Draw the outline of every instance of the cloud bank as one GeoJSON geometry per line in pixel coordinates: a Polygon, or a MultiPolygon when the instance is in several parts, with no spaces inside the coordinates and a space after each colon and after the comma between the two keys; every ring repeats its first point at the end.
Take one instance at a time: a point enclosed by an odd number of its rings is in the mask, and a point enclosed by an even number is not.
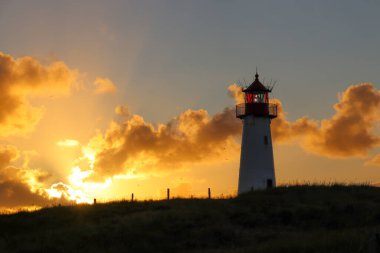
{"type": "MultiPolygon", "coordinates": [[[[277,100],[271,100],[278,105],[278,118],[274,119],[271,127],[273,138],[276,143],[287,143],[296,141],[307,151],[322,156],[337,158],[360,157],[365,157],[369,151],[380,145],[380,137],[374,132],[374,128],[380,119],[380,92],[371,83],[363,83],[361,84],[352,85],[339,95],[339,101],[334,106],[335,113],[331,118],[318,121],[303,117],[292,122],[287,120],[281,101],[277,100]]],[[[240,88],[236,85],[231,85],[228,89],[231,95],[238,102],[242,101],[243,95],[240,88]]]]}
{"type": "Polygon", "coordinates": [[[237,150],[238,146],[233,138],[241,132],[241,124],[235,117],[233,108],[227,108],[211,117],[206,110],[188,110],[164,124],[154,125],[145,121],[140,115],[134,115],[120,122],[113,121],[104,135],[99,134],[91,140],[87,148],[94,151],[96,159],[94,165],[95,176],[106,177],[123,173],[130,169],[138,168],[139,172],[157,170],[168,170],[180,168],[184,164],[186,164],[208,160],[223,154],[225,150],[233,149],[237,150]]]}
{"type": "MultiPolygon", "coordinates": [[[[145,121],[143,117],[138,115],[129,116],[128,110],[124,107],[117,107],[115,111],[118,115],[126,115],[126,120],[118,122],[113,121],[104,135],[100,133],[89,142],[86,148],[93,151],[95,159],[93,165],[94,174],[101,178],[110,177],[132,169],[141,172],[158,170],[163,171],[181,168],[187,164],[215,160],[227,156],[231,156],[231,151],[238,151],[242,127],[241,121],[235,118],[235,111],[233,107],[226,108],[220,113],[210,116],[206,110],[188,110],[164,124],[154,125],[145,121]]],[[[287,118],[280,100],[271,100],[278,105],[278,117],[272,121],[272,134],[274,142],[280,144],[292,143],[300,145],[305,151],[321,156],[337,158],[360,157],[365,157],[368,152],[380,144],[380,139],[374,132],[374,127],[379,120],[380,92],[371,84],[365,83],[351,86],[340,95],[338,103],[334,105],[335,113],[331,118],[319,121],[303,117],[291,122],[287,118]]],[[[237,103],[241,103],[244,98],[240,87],[232,84],[228,89],[229,93],[237,103]]]]}
{"type": "Polygon", "coordinates": [[[279,118],[273,121],[273,132],[275,140],[285,142],[297,139],[305,150],[318,155],[337,158],[358,157],[365,157],[369,151],[380,145],[380,139],[374,131],[374,128],[379,121],[380,99],[380,93],[372,84],[364,83],[362,84],[352,85],[339,96],[339,102],[334,105],[335,113],[331,118],[320,121],[311,120],[305,117],[292,122],[287,121],[284,112],[280,114],[279,118]]]}

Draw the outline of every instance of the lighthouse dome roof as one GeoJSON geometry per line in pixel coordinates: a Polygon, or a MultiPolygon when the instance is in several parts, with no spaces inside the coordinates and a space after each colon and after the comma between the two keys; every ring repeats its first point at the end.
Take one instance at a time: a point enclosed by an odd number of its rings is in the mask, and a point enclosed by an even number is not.
{"type": "Polygon", "coordinates": [[[256,73],[255,78],[255,80],[250,84],[248,88],[244,89],[243,92],[250,93],[258,93],[271,92],[271,90],[266,87],[260,82],[258,73],[256,73]]]}

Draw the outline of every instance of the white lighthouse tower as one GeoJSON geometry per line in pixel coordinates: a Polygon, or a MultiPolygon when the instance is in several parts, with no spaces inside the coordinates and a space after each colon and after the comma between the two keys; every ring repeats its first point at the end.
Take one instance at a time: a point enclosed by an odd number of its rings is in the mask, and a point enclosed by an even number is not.
{"type": "Polygon", "coordinates": [[[269,99],[268,95],[272,90],[264,86],[259,80],[259,76],[256,71],[255,79],[249,87],[242,90],[245,94],[245,103],[236,105],[236,117],[242,119],[243,123],[243,128],[241,148],[241,153],[239,177],[238,194],[258,189],[272,188],[276,185],[274,169],[274,164],[271,133],[270,126],[271,120],[277,117],[277,105],[269,103],[269,99]]]}

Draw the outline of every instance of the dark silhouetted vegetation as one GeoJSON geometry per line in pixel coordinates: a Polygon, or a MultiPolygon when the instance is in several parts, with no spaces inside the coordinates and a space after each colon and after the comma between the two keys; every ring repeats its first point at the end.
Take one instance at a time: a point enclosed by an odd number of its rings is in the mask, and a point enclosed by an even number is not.
{"type": "Polygon", "coordinates": [[[104,204],[47,208],[31,213],[23,212],[12,215],[0,215],[0,252],[36,253],[45,252],[59,253],[74,252],[200,252],[206,253],[249,252],[267,253],[274,252],[290,253],[305,252],[378,252],[380,244],[380,188],[363,185],[353,186],[334,185],[326,186],[311,185],[283,187],[249,193],[236,198],[222,199],[175,199],[168,201],[116,202],[104,204]]]}

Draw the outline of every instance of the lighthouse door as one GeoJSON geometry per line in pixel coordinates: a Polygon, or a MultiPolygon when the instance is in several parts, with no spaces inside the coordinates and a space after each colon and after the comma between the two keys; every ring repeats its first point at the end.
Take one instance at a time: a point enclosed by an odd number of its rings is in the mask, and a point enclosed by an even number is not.
{"type": "Polygon", "coordinates": [[[269,189],[273,187],[273,183],[272,179],[267,179],[267,189],[269,189]]]}

